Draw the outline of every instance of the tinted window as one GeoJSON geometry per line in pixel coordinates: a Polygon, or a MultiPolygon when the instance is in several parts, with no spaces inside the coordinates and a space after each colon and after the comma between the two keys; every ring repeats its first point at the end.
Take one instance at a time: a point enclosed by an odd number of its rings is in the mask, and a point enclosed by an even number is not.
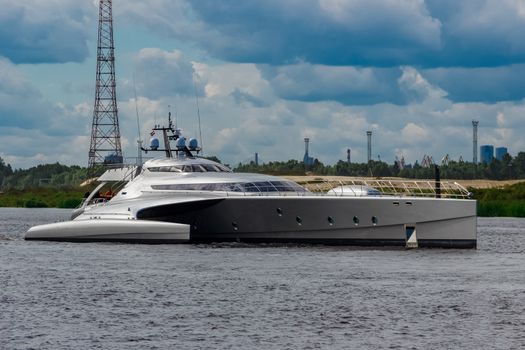
{"type": "Polygon", "coordinates": [[[292,182],[285,182],[273,181],[271,182],[238,183],[211,183],[189,184],[156,185],[152,185],[153,190],[179,190],[186,191],[184,190],[207,191],[222,191],[245,192],[261,193],[276,192],[307,192],[307,190],[292,182]]]}

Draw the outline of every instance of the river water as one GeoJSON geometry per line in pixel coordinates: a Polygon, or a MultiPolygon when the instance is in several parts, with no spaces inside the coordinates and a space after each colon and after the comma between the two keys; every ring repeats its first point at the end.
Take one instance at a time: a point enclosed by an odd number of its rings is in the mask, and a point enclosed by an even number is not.
{"type": "Polygon", "coordinates": [[[478,250],[420,249],[416,250],[285,245],[154,245],[99,243],[67,243],[23,241],[24,232],[32,225],[67,219],[70,211],[56,209],[0,209],[0,349],[278,349],[525,349],[525,220],[508,218],[479,218],[478,223],[478,250]]]}

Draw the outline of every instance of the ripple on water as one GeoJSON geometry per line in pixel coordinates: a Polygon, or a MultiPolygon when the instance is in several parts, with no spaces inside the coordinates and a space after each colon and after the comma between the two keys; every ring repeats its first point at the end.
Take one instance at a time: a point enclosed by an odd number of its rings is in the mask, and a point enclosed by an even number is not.
{"type": "Polygon", "coordinates": [[[479,250],[438,250],[361,249],[300,245],[246,245],[240,244],[190,245],[78,244],[23,241],[23,234],[31,225],[67,219],[70,211],[56,210],[0,209],[0,287],[0,332],[3,346],[14,349],[126,348],[131,349],[184,348],[272,349],[367,348],[401,349],[410,348],[440,349],[445,348],[480,349],[525,348],[525,283],[523,279],[525,238],[525,219],[479,219],[479,250]]]}

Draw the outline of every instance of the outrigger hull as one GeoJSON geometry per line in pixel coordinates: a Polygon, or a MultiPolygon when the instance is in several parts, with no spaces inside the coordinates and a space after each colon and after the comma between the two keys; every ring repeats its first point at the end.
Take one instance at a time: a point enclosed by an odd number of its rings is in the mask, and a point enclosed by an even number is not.
{"type": "Polygon", "coordinates": [[[189,241],[190,235],[190,230],[189,225],[177,223],[160,222],[148,220],[98,219],[78,220],[36,226],[31,228],[26,234],[25,239],[30,240],[64,241],[73,242],[99,242],[103,241],[118,242],[171,243],[185,243],[189,241]]]}

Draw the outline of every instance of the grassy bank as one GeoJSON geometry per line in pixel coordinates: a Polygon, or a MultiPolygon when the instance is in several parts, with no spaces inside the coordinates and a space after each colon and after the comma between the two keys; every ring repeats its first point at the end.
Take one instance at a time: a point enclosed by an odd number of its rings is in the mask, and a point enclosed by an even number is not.
{"type": "Polygon", "coordinates": [[[74,208],[80,204],[84,193],[79,189],[54,189],[45,187],[47,188],[36,188],[24,190],[10,190],[0,193],[0,207],[15,207],[38,208],[74,208]]]}
{"type": "Polygon", "coordinates": [[[477,211],[479,217],[525,217],[525,200],[504,200],[506,201],[498,200],[490,201],[478,202],[478,207],[477,211]]]}
{"type": "Polygon", "coordinates": [[[470,189],[474,196],[474,198],[478,200],[478,216],[493,217],[497,216],[504,217],[525,217],[525,182],[521,182],[512,185],[508,185],[501,188],[496,188],[470,189]]]}

